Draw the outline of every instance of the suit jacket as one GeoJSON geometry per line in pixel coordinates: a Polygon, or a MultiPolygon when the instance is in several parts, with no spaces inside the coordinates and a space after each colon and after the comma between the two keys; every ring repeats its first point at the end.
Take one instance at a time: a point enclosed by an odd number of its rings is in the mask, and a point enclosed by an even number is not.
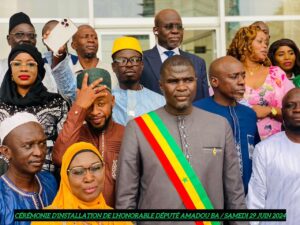
{"type": "MultiPolygon", "coordinates": [[[[161,59],[158,50],[156,46],[149,50],[143,52],[144,67],[141,78],[140,83],[149,89],[162,95],[159,85],[160,73],[160,69],[162,65],[161,59]]],[[[208,88],[208,84],[206,72],[206,68],[205,61],[201,58],[195,55],[179,50],[181,55],[190,59],[194,66],[198,80],[197,81],[197,93],[194,101],[204,98],[209,96],[208,88]]]]}
{"type": "MultiPolygon", "coordinates": [[[[215,209],[245,209],[246,207],[243,186],[240,173],[237,153],[235,149],[231,128],[225,118],[194,107],[192,113],[184,118],[184,126],[188,147],[191,154],[190,163],[199,178],[207,193],[215,209]]],[[[176,190],[162,166],[154,151],[151,147],[138,126],[134,120],[131,120],[126,127],[121,147],[117,170],[116,189],[116,209],[186,209],[176,190]]],[[[178,127],[178,122],[179,118],[166,112],[163,107],[155,111],[160,117],[177,143],[181,148],[185,143],[178,127]]],[[[155,224],[173,224],[189,225],[194,224],[194,222],[168,223],[156,221],[155,224]]],[[[150,222],[138,222],[138,224],[154,224],[150,222]]],[[[232,222],[229,224],[246,224],[241,222],[232,222]]]]}

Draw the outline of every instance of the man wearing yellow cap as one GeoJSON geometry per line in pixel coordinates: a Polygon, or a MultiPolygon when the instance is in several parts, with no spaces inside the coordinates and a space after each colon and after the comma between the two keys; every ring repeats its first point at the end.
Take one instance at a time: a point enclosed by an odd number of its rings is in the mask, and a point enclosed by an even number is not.
{"type": "Polygon", "coordinates": [[[132,37],[119,37],[114,42],[112,52],[112,58],[113,60],[112,67],[118,79],[120,88],[113,89],[113,95],[115,96],[116,102],[113,111],[113,117],[115,121],[123,125],[126,125],[128,121],[136,117],[165,105],[165,100],[163,96],[152,91],[144,87],[140,84],[140,80],[142,72],[144,66],[142,58],[142,49],[138,40],[132,37]]]}

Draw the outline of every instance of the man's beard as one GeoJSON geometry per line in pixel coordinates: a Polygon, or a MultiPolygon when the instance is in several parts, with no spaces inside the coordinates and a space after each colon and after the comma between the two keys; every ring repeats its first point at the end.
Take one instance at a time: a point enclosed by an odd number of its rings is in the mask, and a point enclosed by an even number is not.
{"type": "Polygon", "coordinates": [[[123,81],[122,80],[122,85],[123,83],[126,87],[130,87],[134,85],[138,82],[136,79],[127,79],[123,81]]]}
{"type": "Polygon", "coordinates": [[[112,118],[112,113],[110,116],[105,119],[105,121],[104,125],[100,128],[96,128],[92,126],[93,125],[88,122],[87,123],[90,129],[91,129],[95,132],[97,133],[101,133],[102,131],[107,129],[108,126],[110,121],[112,118]]]}
{"type": "Polygon", "coordinates": [[[300,126],[296,126],[293,124],[285,124],[284,126],[286,130],[288,130],[292,133],[299,134],[300,136],[300,126]]]}
{"type": "Polygon", "coordinates": [[[84,56],[86,58],[91,59],[96,58],[96,53],[85,53],[84,56]]]}

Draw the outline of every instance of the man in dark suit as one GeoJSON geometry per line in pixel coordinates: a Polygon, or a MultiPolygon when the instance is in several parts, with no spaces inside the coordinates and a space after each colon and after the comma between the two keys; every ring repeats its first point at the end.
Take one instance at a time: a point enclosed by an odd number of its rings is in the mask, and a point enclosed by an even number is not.
{"type": "Polygon", "coordinates": [[[179,48],[183,38],[183,30],[182,21],[180,16],[175,10],[171,9],[164,9],[157,14],[155,18],[155,27],[153,27],[153,31],[156,37],[158,42],[156,46],[150,50],[144,51],[144,67],[143,72],[141,78],[141,84],[142,84],[149,89],[158,93],[162,94],[159,85],[160,73],[160,69],[164,61],[169,57],[176,55],[181,55],[190,59],[194,66],[196,72],[197,80],[197,86],[198,86],[195,100],[197,100],[209,96],[208,91],[208,84],[207,80],[206,71],[205,61],[201,58],[197,56],[181,50],[179,48]]]}

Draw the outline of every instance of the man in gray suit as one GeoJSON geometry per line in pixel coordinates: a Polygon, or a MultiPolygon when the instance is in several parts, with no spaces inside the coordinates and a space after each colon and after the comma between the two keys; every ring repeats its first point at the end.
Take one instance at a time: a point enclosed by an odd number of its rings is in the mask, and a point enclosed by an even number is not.
{"type": "MultiPolygon", "coordinates": [[[[183,56],[175,56],[166,60],[162,66],[161,73],[160,87],[166,99],[166,105],[148,114],[137,118],[129,122],[126,128],[121,148],[118,164],[116,196],[116,209],[201,209],[196,203],[193,207],[187,204],[179,187],[187,182],[193,182],[189,176],[185,177],[177,184],[165,166],[170,166],[176,171],[178,166],[174,165],[174,160],[163,161],[158,151],[165,153],[166,146],[165,142],[160,150],[152,143],[162,144],[158,139],[152,140],[149,133],[154,137],[160,132],[163,136],[167,134],[166,143],[170,144],[170,148],[178,158],[184,170],[188,169],[193,172],[196,178],[205,191],[203,195],[199,195],[200,200],[206,196],[211,205],[204,208],[224,209],[245,209],[244,191],[239,170],[239,163],[234,144],[231,128],[227,121],[222,117],[191,106],[196,93],[197,85],[195,71],[191,61],[183,56]],[[152,129],[145,118],[157,118],[152,120],[159,130],[152,129]],[[147,126],[142,127],[143,123],[147,126]]],[[[196,196],[187,194],[186,198],[192,199],[196,196]]],[[[138,224],[154,224],[150,222],[138,222],[138,224]]],[[[168,223],[156,221],[155,224],[168,224],[168,223]]],[[[195,224],[190,221],[179,224],[195,224]]],[[[243,224],[240,222],[233,222],[230,224],[243,224]]],[[[169,151],[165,156],[168,158],[169,151]]]]}
{"type": "Polygon", "coordinates": [[[143,52],[144,67],[140,81],[142,85],[151,90],[160,94],[162,94],[159,86],[160,74],[160,69],[164,61],[169,57],[176,55],[181,55],[191,60],[193,64],[196,73],[197,81],[197,86],[196,95],[194,100],[202,99],[209,96],[208,91],[208,84],[207,80],[206,71],[205,61],[201,58],[193,54],[183,51],[179,48],[182,42],[183,38],[184,30],[181,18],[177,11],[170,9],[164,9],[156,14],[154,23],[153,32],[157,39],[157,44],[153,48],[143,52]]]}

